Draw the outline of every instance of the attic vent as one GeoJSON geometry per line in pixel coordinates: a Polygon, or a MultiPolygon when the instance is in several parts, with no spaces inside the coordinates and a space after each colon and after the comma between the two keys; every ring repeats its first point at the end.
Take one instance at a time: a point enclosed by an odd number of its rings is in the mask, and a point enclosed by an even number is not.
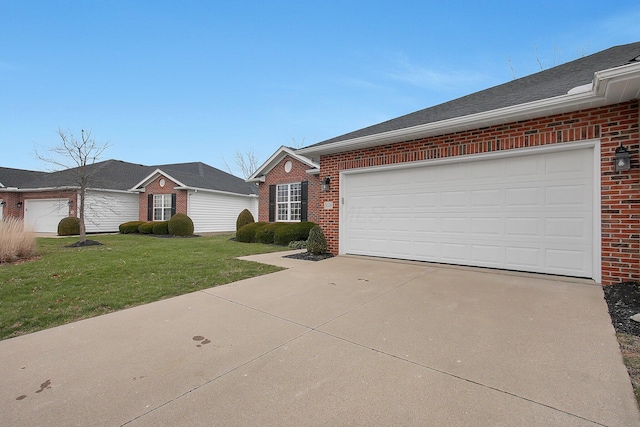
{"type": "Polygon", "coordinates": [[[198,164],[199,168],[199,174],[200,176],[204,176],[203,167],[202,163],[200,163],[198,164]]]}

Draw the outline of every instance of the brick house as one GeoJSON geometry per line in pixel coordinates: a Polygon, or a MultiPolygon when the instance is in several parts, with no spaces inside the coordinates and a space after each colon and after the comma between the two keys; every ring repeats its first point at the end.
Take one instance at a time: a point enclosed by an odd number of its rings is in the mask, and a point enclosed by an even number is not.
{"type": "Polygon", "coordinates": [[[263,164],[246,181],[258,184],[258,221],[265,222],[281,222],[304,221],[319,222],[319,203],[322,184],[319,175],[319,165],[305,157],[298,155],[289,147],[282,146],[263,164]]]}
{"type": "MultiPolygon", "coordinates": [[[[640,171],[638,161],[639,141],[640,43],[614,47],[544,71],[297,150],[295,154],[319,165],[318,179],[330,183],[310,208],[319,209],[315,217],[325,232],[331,252],[464,265],[589,278],[603,284],[640,280],[640,171]]],[[[264,181],[274,185],[279,180],[266,174],[264,181]]],[[[260,197],[261,213],[265,196],[260,197]]]]}
{"type": "MultiPolygon", "coordinates": [[[[90,186],[85,196],[85,225],[88,233],[117,231],[121,223],[134,220],[148,221],[155,220],[167,220],[175,213],[186,213],[194,221],[194,232],[234,231],[236,218],[244,208],[257,214],[257,188],[241,179],[200,162],[147,166],[114,160],[106,160],[89,166],[90,186]]],[[[26,225],[35,231],[55,233],[59,222],[64,217],[77,216],[79,193],[77,168],[50,173],[20,170],[0,167],[0,219],[9,216],[24,219],[26,225]]]]}

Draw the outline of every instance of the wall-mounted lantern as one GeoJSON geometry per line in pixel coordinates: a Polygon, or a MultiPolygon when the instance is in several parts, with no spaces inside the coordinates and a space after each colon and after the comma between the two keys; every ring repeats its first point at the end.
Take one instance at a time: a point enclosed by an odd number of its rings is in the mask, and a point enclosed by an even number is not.
{"type": "Polygon", "coordinates": [[[615,172],[619,172],[626,171],[630,169],[630,155],[624,146],[621,143],[620,146],[616,149],[615,154],[615,172]]]}
{"type": "Polygon", "coordinates": [[[24,202],[21,201],[17,202],[17,208],[20,209],[22,208],[23,204],[23,203],[24,202]]]}
{"type": "Polygon", "coordinates": [[[330,188],[330,177],[325,177],[322,181],[322,191],[328,191],[330,188]]]}

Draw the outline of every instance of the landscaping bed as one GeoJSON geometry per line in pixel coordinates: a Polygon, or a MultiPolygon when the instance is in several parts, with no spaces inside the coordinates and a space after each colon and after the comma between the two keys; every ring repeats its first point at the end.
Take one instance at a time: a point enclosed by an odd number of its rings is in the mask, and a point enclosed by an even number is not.
{"type": "Polygon", "coordinates": [[[624,362],[628,371],[638,404],[640,405],[640,323],[631,320],[631,316],[640,313],[640,287],[638,283],[630,282],[603,287],[605,299],[607,303],[612,323],[616,332],[624,362]]]}

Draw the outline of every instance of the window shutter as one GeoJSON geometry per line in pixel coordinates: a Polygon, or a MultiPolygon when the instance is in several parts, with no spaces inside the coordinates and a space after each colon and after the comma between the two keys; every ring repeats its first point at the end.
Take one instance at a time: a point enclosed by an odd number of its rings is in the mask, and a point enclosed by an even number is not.
{"type": "Polygon", "coordinates": [[[276,199],[276,186],[274,185],[270,185],[269,188],[269,222],[273,222],[275,221],[276,199]]]}
{"type": "Polygon", "coordinates": [[[308,221],[308,181],[303,181],[301,184],[301,216],[300,220],[303,222],[308,221]]]}
{"type": "Polygon", "coordinates": [[[175,215],[176,213],[177,200],[177,196],[176,193],[172,193],[171,196],[171,216],[175,215]]]}
{"type": "Polygon", "coordinates": [[[152,221],[153,219],[153,196],[154,195],[150,194],[148,196],[148,202],[147,217],[147,221],[152,221]]]}

